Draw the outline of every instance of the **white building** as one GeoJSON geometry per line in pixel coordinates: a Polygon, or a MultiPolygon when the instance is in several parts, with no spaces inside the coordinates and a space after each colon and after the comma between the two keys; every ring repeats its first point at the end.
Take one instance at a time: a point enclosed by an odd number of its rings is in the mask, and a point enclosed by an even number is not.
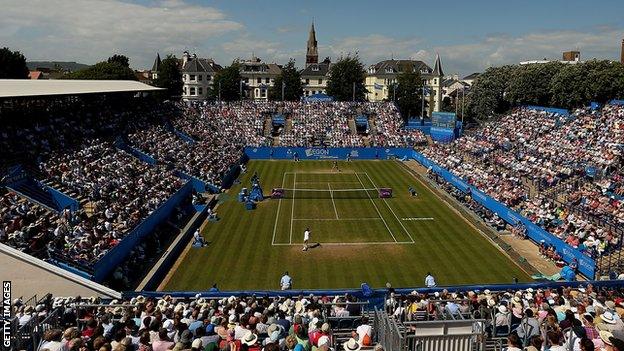
{"type": "Polygon", "coordinates": [[[316,94],[327,94],[327,85],[329,77],[329,73],[331,66],[331,62],[329,58],[326,58],[322,63],[313,63],[307,64],[306,68],[300,72],[304,97],[316,94]]]}
{"type": "Polygon", "coordinates": [[[185,51],[182,57],[181,68],[183,87],[182,97],[184,101],[197,100],[206,100],[215,75],[222,67],[216,63],[211,59],[198,58],[196,54],[190,55],[185,51]]]}
{"type": "Polygon", "coordinates": [[[435,112],[440,111],[442,100],[442,80],[444,76],[439,55],[437,54],[434,69],[431,69],[424,61],[414,60],[396,60],[392,59],[379,62],[373,65],[369,66],[366,76],[365,86],[368,91],[365,97],[370,101],[381,101],[393,99],[392,85],[397,83],[397,76],[406,70],[410,70],[413,72],[419,72],[424,83],[429,88],[430,94],[430,106],[429,110],[435,112]]]}
{"type": "Polygon", "coordinates": [[[240,66],[240,73],[243,84],[243,97],[248,99],[261,100],[268,100],[268,89],[273,86],[276,77],[280,75],[282,70],[280,66],[274,63],[265,63],[255,56],[248,60],[238,60],[237,62],[240,66]]]}

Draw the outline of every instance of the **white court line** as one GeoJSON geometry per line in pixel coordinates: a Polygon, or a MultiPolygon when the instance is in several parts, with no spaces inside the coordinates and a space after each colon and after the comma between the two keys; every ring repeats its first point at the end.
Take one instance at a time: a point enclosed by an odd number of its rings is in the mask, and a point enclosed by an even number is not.
{"type": "MultiPolygon", "coordinates": [[[[273,233],[272,242],[272,246],[275,242],[275,240],[278,222],[279,215],[282,201],[282,198],[280,198],[278,202],[278,207],[276,215],[273,233]]],[[[282,189],[284,186],[284,185],[286,173],[283,174],[282,185],[282,189]]]]}
{"type": "MultiPolygon", "coordinates": [[[[321,184],[326,182],[318,181],[299,181],[296,183],[301,184],[321,184]]],[[[331,181],[331,183],[359,183],[356,181],[331,181]]]]}
{"type": "Polygon", "coordinates": [[[409,217],[405,218],[402,218],[403,221],[431,221],[436,220],[432,217],[409,217]]]}
{"type": "Polygon", "coordinates": [[[336,206],[334,199],[333,194],[330,183],[327,183],[330,193],[330,195],[334,209],[336,217],[336,219],[340,219],[339,218],[336,206]]]}
{"type": "Polygon", "coordinates": [[[296,221],[350,221],[371,220],[381,220],[381,218],[375,217],[373,218],[342,218],[338,219],[328,218],[296,218],[292,220],[296,221]]]}
{"type": "MultiPolygon", "coordinates": [[[[379,216],[382,220],[387,229],[395,242],[398,243],[397,239],[396,238],[393,234],[382,215],[381,214],[378,208],[372,199],[372,198],[368,192],[366,192],[369,199],[375,208],[379,216]]],[[[358,174],[356,172],[355,174],[361,184],[363,189],[366,189],[358,174]]]]}
{"type": "Polygon", "coordinates": [[[296,177],[297,173],[295,171],[294,175],[293,190],[293,195],[291,211],[290,231],[289,236],[289,243],[292,244],[292,237],[294,212],[295,199],[296,191],[296,177]]]}
{"type": "MultiPolygon", "coordinates": [[[[415,243],[408,241],[404,242],[392,241],[385,242],[356,242],[352,243],[340,242],[325,243],[321,243],[320,246],[351,246],[372,245],[387,245],[408,244],[410,245],[415,243]]],[[[276,243],[272,246],[301,246],[301,244],[293,243],[295,244],[283,243],[276,243]]]]}
{"type": "MultiPolygon", "coordinates": [[[[415,242],[413,238],[409,232],[393,210],[389,205],[386,198],[381,199],[383,200],[386,205],[391,211],[399,223],[410,238],[413,244],[415,242]]],[[[366,175],[373,186],[374,188],[378,188],[377,187],[374,183],[370,177],[367,172],[364,172],[365,176],[366,175]]]]}

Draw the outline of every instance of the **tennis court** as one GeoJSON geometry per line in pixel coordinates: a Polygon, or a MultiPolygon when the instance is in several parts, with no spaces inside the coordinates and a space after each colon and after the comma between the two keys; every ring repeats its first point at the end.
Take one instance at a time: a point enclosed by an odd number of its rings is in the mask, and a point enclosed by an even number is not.
{"type": "Polygon", "coordinates": [[[332,161],[254,161],[249,162],[246,172],[227,194],[221,194],[218,209],[219,221],[207,223],[203,232],[208,247],[190,249],[178,266],[166,286],[166,290],[205,290],[215,283],[222,289],[277,289],[280,276],[287,270],[293,278],[295,288],[354,288],[365,282],[380,288],[390,281],[394,287],[421,287],[425,274],[431,270],[440,285],[475,283],[494,283],[511,282],[515,276],[522,282],[531,278],[457,212],[396,161],[338,161],[341,172],[332,171],[332,161]],[[273,188],[285,189],[283,199],[265,199],[253,210],[247,210],[236,196],[243,187],[250,187],[253,174],[258,176],[265,196],[270,195],[273,188]],[[307,226],[311,229],[311,244],[321,243],[302,253],[303,232],[307,226]],[[378,188],[393,188],[392,198],[379,197],[378,188]],[[407,187],[413,187],[419,196],[411,197],[407,187]]]}
{"type": "Polygon", "coordinates": [[[366,172],[344,171],[338,172],[285,172],[283,178],[283,186],[286,190],[285,198],[278,200],[278,210],[276,214],[272,243],[274,245],[298,245],[302,243],[304,229],[309,228],[312,233],[311,242],[326,245],[357,244],[413,244],[414,240],[392,209],[392,199],[383,199],[379,197],[379,188],[386,186],[375,184],[366,172]]]}

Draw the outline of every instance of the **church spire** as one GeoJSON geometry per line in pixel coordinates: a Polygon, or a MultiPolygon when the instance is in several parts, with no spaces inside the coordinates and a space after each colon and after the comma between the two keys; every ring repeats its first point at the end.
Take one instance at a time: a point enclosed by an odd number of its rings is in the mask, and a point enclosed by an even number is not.
{"type": "Polygon", "coordinates": [[[436,53],[436,59],[434,67],[433,74],[437,76],[442,77],[444,76],[441,63],[440,57],[438,53],[436,53]]]}
{"type": "Polygon", "coordinates": [[[318,46],[317,42],[314,24],[314,20],[312,22],[307,43],[306,62],[306,66],[307,68],[310,64],[314,64],[318,63],[318,46]]]}

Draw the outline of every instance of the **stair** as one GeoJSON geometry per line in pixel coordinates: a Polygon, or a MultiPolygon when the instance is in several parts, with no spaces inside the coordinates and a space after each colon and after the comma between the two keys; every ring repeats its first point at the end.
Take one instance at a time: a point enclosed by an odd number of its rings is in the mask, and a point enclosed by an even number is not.
{"type": "Polygon", "coordinates": [[[10,189],[15,192],[24,197],[52,211],[59,211],[58,206],[52,195],[46,189],[41,187],[37,182],[31,179],[28,179],[23,182],[13,186],[10,189]]]}
{"type": "Polygon", "coordinates": [[[265,118],[264,127],[264,136],[267,137],[271,136],[273,127],[272,124],[272,120],[270,116],[269,116],[265,118]]]}
{"type": "Polygon", "coordinates": [[[354,117],[353,119],[352,117],[348,118],[348,125],[352,135],[356,135],[357,134],[357,130],[354,117]]]}
{"type": "Polygon", "coordinates": [[[368,116],[368,122],[371,135],[372,134],[377,134],[377,132],[376,119],[375,119],[373,114],[369,115],[368,116]]]}
{"type": "Polygon", "coordinates": [[[53,188],[60,191],[78,201],[81,207],[85,205],[88,201],[88,199],[75,191],[70,189],[66,186],[54,180],[50,179],[46,179],[42,181],[42,183],[49,187],[53,188]]]}

